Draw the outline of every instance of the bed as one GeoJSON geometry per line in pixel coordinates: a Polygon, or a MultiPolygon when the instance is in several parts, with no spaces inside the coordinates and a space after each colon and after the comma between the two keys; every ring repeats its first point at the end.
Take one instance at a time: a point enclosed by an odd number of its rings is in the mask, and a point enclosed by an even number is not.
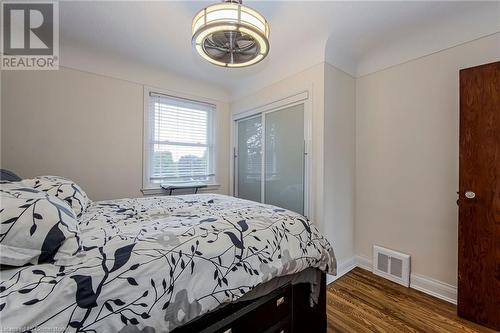
{"type": "Polygon", "coordinates": [[[309,221],[302,216],[281,208],[215,194],[152,197],[93,202],[78,219],[82,251],[74,256],[74,261],[63,265],[47,263],[17,267],[2,266],[0,288],[0,331],[105,332],[232,332],[326,332],[325,273],[335,274],[336,264],[332,248],[328,242],[309,221]]]}

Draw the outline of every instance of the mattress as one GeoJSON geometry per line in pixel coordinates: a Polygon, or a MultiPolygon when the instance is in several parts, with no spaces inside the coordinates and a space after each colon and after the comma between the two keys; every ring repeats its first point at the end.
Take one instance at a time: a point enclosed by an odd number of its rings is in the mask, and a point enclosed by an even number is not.
{"type": "Polygon", "coordinates": [[[257,287],[278,277],[284,277],[313,268],[335,275],[336,263],[332,247],[311,222],[299,214],[277,207],[215,194],[192,195],[128,199],[94,202],[79,219],[80,235],[85,254],[75,258],[75,262],[65,266],[46,264],[2,269],[0,273],[0,331],[23,331],[148,332],[168,332],[226,303],[236,301],[257,287]]]}

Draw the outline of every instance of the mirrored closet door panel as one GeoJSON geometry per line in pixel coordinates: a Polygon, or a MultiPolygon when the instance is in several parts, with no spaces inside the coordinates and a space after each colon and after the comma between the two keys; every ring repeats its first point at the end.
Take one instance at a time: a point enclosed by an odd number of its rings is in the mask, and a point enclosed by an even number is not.
{"type": "Polygon", "coordinates": [[[304,215],[304,107],[302,103],[298,105],[267,113],[264,114],[265,134],[265,167],[264,202],[291,210],[304,215]]]}
{"type": "Polygon", "coordinates": [[[262,201],[261,193],[262,171],[262,124],[261,115],[237,121],[237,150],[236,169],[237,197],[258,202],[262,201]]]}
{"type": "Polygon", "coordinates": [[[285,208],[301,214],[306,214],[304,206],[305,161],[304,148],[304,103],[275,110],[264,112],[254,116],[236,121],[235,176],[235,192],[237,197],[263,203],[270,204],[285,208]]]}

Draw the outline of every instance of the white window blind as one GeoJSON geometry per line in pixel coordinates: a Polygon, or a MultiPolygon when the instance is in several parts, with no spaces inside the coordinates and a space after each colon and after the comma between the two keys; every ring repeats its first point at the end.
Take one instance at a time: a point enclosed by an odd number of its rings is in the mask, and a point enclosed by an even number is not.
{"type": "Polygon", "coordinates": [[[214,174],[213,119],[216,105],[214,105],[160,94],[150,92],[149,101],[149,147],[148,151],[149,157],[148,177],[150,183],[193,181],[212,181],[214,174]]]}

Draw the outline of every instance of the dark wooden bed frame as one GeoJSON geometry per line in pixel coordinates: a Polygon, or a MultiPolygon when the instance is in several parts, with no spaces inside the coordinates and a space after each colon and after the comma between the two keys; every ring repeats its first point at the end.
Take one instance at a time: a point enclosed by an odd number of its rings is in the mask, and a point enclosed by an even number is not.
{"type": "Polygon", "coordinates": [[[326,305],[326,274],[322,272],[321,277],[319,298],[316,306],[310,307],[310,283],[305,283],[293,285],[288,284],[264,296],[253,300],[229,304],[213,312],[208,313],[193,321],[172,331],[172,333],[192,333],[196,332],[207,333],[325,333],[327,328],[326,305]]]}

